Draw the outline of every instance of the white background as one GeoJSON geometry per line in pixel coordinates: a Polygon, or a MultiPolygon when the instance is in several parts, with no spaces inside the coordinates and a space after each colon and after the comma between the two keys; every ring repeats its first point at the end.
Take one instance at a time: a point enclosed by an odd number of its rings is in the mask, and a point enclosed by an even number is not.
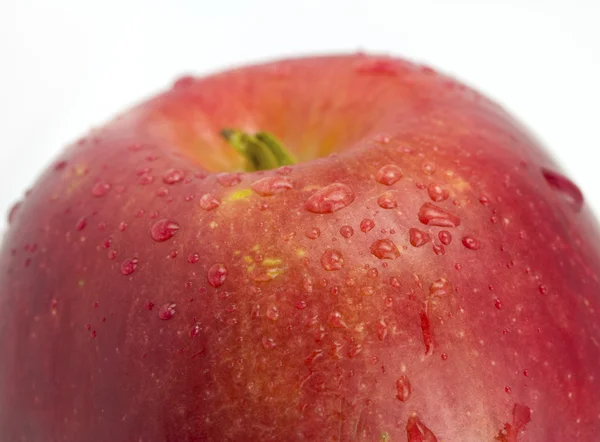
{"type": "Polygon", "coordinates": [[[6,211],[64,145],[127,106],[171,84],[182,73],[207,73],[234,65],[282,56],[362,50],[401,55],[426,63],[458,77],[504,104],[528,125],[562,163],[573,180],[579,184],[596,213],[600,213],[600,167],[598,163],[600,144],[600,4],[599,0],[553,0],[456,1],[448,0],[334,1],[288,0],[272,1],[244,0],[137,1],[115,0],[0,0],[0,212],[3,226],[6,211]]]}

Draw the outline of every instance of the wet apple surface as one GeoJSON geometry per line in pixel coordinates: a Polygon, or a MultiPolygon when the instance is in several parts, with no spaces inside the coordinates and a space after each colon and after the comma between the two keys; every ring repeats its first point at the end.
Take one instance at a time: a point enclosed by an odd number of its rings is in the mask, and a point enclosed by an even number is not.
{"type": "Polygon", "coordinates": [[[355,441],[595,441],[600,431],[600,232],[581,192],[515,119],[482,95],[433,70],[396,59],[361,54],[288,60],[237,69],[204,78],[183,77],[168,91],[129,110],[69,146],[10,213],[0,256],[0,428],[6,441],[355,441]]]}

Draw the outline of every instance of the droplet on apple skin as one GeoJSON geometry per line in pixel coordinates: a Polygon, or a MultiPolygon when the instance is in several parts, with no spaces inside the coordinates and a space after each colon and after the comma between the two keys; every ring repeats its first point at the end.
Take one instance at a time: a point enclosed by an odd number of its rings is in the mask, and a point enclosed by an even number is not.
{"type": "Polygon", "coordinates": [[[347,239],[348,239],[353,236],[354,232],[354,230],[351,226],[347,225],[345,225],[341,227],[339,231],[340,235],[347,239]]]}
{"type": "Polygon", "coordinates": [[[431,325],[428,317],[426,311],[421,311],[419,314],[421,330],[424,343],[425,347],[425,354],[430,355],[433,351],[433,335],[431,329],[431,325]]]}
{"type": "Polygon", "coordinates": [[[467,249],[474,250],[478,250],[481,246],[480,242],[476,239],[470,236],[466,236],[462,238],[462,243],[467,249]]]}
{"type": "Polygon", "coordinates": [[[449,194],[448,190],[444,189],[439,185],[434,183],[430,183],[427,188],[428,194],[433,202],[440,202],[444,201],[449,198],[449,194]]]}
{"type": "Polygon", "coordinates": [[[418,213],[418,217],[420,222],[426,225],[442,227],[458,227],[461,223],[460,217],[446,210],[429,203],[424,203],[421,207],[418,213]]]}
{"type": "Polygon", "coordinates": [[[578,186],[565,176],[557,172],[542,167],[541,171],[544,178],[551,188],[561,196],[575,212],[581,211],[584,203],[584,196],[578,186]]]}
{"type": "Polygon", "coordinates": [[[367,272],[367,277],[371,279],[377,279],[379,275],[379,274],[378,270],[375,268],[370,268],[367,272]]]}
{"type": "Polygon", "coordinates": [[[387,76],[394,77],[398,75],[399,73],[400,66],[393,60],[382,57],[364,57],[366,58],[355,65],[355,70],[358,74],[365,75],[387,76]]]}
{"type": "Polygon", "coordinates": [[[138,184],[143,185],[148,185],[154,182],[154,176],[148,173],[140,176],[138,180],[138,184]]]}
{"type": "Polygon", "coordinates": [[[452,240],[452,236],[450,232],[446,230],[442,230],[438,233],[438,237],[441,243],[445,245],[449,245],[450,244],[452,240]]]}
{"type": "Polygon", "coordinates": [[[437,438],[433,432],[423,423],[417,415],[413,413],[408,419],[406,430],[407,434],[408,442],[438,442],[437,438]]]}
{"type": "Polygon", "coordinates": [[[16,201],[11,208],[8,213],[8,218],[7,216],[8,224],[10,225],[14,222],[18,213],[22,203],[21,201],[16,201]]]}
{"type": "Polygon", "coordinates": [[[261,339],[262,344],[265,350],[271,350],[275,349],[277,345],[275,341],[272,337],[263,336],[261,339]]]}
{"type": "Polygon", "coordinates": [[[223,172],[216,175],[217,182],[225,187],[233,187],[241,182],[241,175],[242,174],[238,173],[223,172]]]}
{"type": "Polygon", "coordinates": [[[398,166],[393,164],[389,164],[379,169],[376,176],[376,181],[387,186],[391,186],[399,181],[403,176],[402,170],[398,166]]]}
{"type": "Polygon", "coordinates": [[[328,318],[328,324],[333,328],[346,328],[348,327],[343,318],[342,314],[337,311],[331,312],[328,318]]]}
{"type": "Polygon", "coordinates": [[[431,283],[429,288],[429,292],[431,296],[436,297],[444,297],[452,295],[452,286],[446,278],[441,278],[431,283]]]}
{"type": "Polygon", "coordinates": [[[159,307],[158,313],[158,317],[162,320],[169,320],[173,318],[176,312],[176,304],[174,303],[170,302],[164,304],[159,307]]]}
{"type": "Polygon", "coordinates": [[[313,227],[306,230],[305,235],[307,238],[312,239],[316,239],[320,237],[320,229],[317,227],[313,227]]]}
{"type": "Polygon", "coordinates": [[[279,308],[275,305],[270,305],[267,309],[266,313],[266,317],[271,320],[273,321],[277,321],[278,320],[280,315],[279,308]]]}
{"type": "Polygon", "coordinates": [[[221,204],[220,202],[216,197],[209,193],[208,193],[201,196],[199,204],[202,209],[208,211],[216,209],[221,204]]]}
{"type": "Polygon", "coordinates": [[[132,274],[136,269],[138,265],[139,261],[138,259],[134,257],[135,258],[126,259],[126,260],[122,262],[120,269],[121,273],[126,276],[132,274]]]}
{"type": "Polygon", "coordinates": [[[228,274],[228,271],[225,265],[221,263],[217,263],[210,267],[207,273],[207,279],[209,283],[212,287],[217,288],[221,287],[224,283],[228,274]]]}
{"type": "Polygon", "coordinates": [[[305,201],[304,208],[309,212],[317,214],[322,214],[333,213],[346,207],[352,203],[355,199],[355,193],[348,185],[341,183],[333,183],[319,190],[312,195],[305,201]]]}
{"type": "Polygon", "coordinates": [[[410,382],[407,376],[401,375],[396,382],[396,398],[402,402],[406,402],[410,397],[412,393],[412,387],[410,382]]]}
{"type": "Polygon", "coordinates": [[[200,323],[196,322],[196,323],[192,325],[189,331],[189,334],[190,338],[193,338],[199,335],[201,331],[201,327],[200,323]]]}
{"type": "Polygon", "coordinates": [[[91,192],[93,196],[98,197],[102,197],[106,195],[109,191],[111,189],[111,185],[103,181],[100,181],[95,183],[93,187],[91,192]]]}
{"type": "Polygon", "coordinates": [[[372,243],[370,247],[371,254],[380,259],[394,259],[401,255],[396,245],[389,239],[383,239],[381,240],[377,240],[372,243]]]}
{"type": "Polygon", "coordinates": [[[344,259],[342,254],[339,250],[329,249],[324,252],[322,256],[320,261],[323,268],[328,271],[336,271],[342,269],[344,265],[344,259]]]}
{"type": "Polygon", "coordinates": [[[271,196],[281,193],[288,190],[293,189],[294,183],[292,179],[288,177],[284,176],[271,176],[262,178],[256,181],[250,186],[253,191],[259,195],[264,197],[271,196]]]}
{"type": "Polygon", "coordinates": [[[178,231],[180,229],[180,225],[176,222],[168,219],[161,219],[152,225],[150,232],[153,240],[159,242],[163,242],[168,240],[174,236],[178,231]]]}
{"type": "Polygon", "coordinates": [[[374,221],[370,219],[363,219],[360,224],[360,230],[365,233],[366,233],[373,229],[375,225],[374,221]]]}
{"type": "Polygon", "coordinates": [[[87,225],[87,219],[86,217],[82,217],[76,222],[75,229],[78,231],[82,231],[87,225]]]}
{"type": "Polygon", "coordinates": [[[397,201],[394,199],[392,195],[388,194],[383,194],[378,198],[377,202],[379,206],[380,207],[384,209],[392,209],[397,207],[398,205],[397,201]]]}
{"type": "Polygon", "coordinates": [[[188,255],[188,263],[193,264],[198,262],[199,260],[199,254],[195,252],[188,255]]]}
{"type": "Polygon", "coordinates": [[[183,181],[184,177],[184,172],[178,169],[171,169],[167,170],[163,176],[163,181],[165,184],[172,185],[180,182],[183,181]]]}
{"type": "Polygon", "coordinates": [[[431,240],[431,236],[427,233],[419,229],[415,228],[409,228],[409,241],[412,246],[417,248],[423,246],[431,240]]]}

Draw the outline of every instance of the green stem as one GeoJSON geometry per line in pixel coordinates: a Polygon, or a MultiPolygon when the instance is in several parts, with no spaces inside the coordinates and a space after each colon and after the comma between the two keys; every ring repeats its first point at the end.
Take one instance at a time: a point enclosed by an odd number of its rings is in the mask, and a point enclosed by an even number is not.
{"type": "Polygon", "coordinates": [[[246,171],[268,170],[277,168],[286,165],[296,164],[296,160],[273,135],[267,132],[259,132],[253,135],[247,133],[237,129],[225,128],[220,131],[221,136],[239,153],[246,158],[246,171]]]}

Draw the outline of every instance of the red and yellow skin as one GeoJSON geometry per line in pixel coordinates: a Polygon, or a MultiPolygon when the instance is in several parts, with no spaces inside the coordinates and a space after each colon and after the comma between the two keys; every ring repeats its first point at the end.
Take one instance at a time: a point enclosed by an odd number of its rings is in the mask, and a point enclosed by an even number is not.
{"type": "Polygon", "coordinates": [[[201,79],[183,78],[170,90],[126,112],[67,148],[11,213],[0,256],[0,439],[17,442],[98,442],[279,441],[482,442],[596,441],[600,436],[600,233],[581,193],[521,125],[488,99],[433,70],[390,58],[351,55],[290,60],[238,69],[201,79]],[[297,162],[292,165],[254,172],[247,157],[219,135],[224,128],[271,133],[297,162]]]}

